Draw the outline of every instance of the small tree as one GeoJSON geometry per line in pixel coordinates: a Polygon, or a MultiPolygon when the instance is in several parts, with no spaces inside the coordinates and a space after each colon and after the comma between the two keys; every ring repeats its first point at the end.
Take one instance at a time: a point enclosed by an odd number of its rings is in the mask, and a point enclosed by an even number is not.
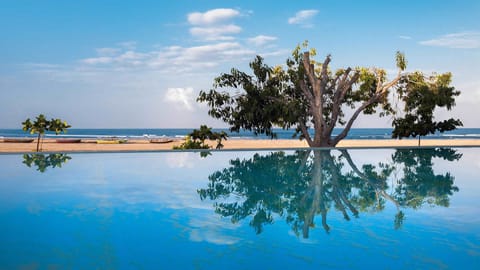
{"type": "Polygon", "coordinates": [[[212,132],[211,128],[210,128],[205,125],[201,125],[199,130],[195,129],[190,133],[186,136],[186,141],[179,146],[174,146],[173,149],[208,149],[212,148],[204,141],[209,140],[214,140],[217,142],[216,149],[220,149],[223,148],[222,140],[227,140],[228,135],[224,131],[220,132],[212,132]]]}
{"type": "Polygon", "coordinates": [[[53,131],[57,135],[60,133],[65,133],[67,129],[71,127],[68,123],[59,119],[55,119],[47,120],[43,114],[40,114],[32,124],[30,118],[26,119],[22,124],[22,129],[31,133],[29,134],[38,134],[36,151],[39,152],[40,150],[41,140],[46,131],[53,131]]]}
{"type": "Polygon", "coordinates": [[[446,73],[425,78],[420,72],[414,72],[402,78],[397,93],[400,100],[404,102],[403,117],[396,117],[392,123],[394,129],[392,133],[392,138],[418,137],[418,146],[420,146],[420,138],[429,134],[433,134],[437,131],[441,132],[453,130],[464,124],[458,119],[452,118],[438,122],[434,121],[434,110],[438,107],[443,107],[450,111],[455,104],[455,97],[459,95],[461,91],[456,91],[454,87],[450,86],[451,78],[451,73],[446,73]]]}

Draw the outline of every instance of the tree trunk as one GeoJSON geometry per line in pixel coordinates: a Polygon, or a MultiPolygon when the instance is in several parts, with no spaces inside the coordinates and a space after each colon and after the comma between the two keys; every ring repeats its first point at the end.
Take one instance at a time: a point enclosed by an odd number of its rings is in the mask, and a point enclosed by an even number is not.
{"type": "MultiPolygon", "coordinates": [[[[336,145],[336,144],[329,136],[325,136],[317,135],[319,136],[315,136],[313,141],[308,145],[311,147],[324,147],[328,148],[335,147],[336,145]]],[[[316,133],[318,132],[317,130],[316,133]]]]}
{"type": "Polygon", "coordinates": [[[314,150],[314,156],[313,169],[311,179],[307,190],[303,196],[302,200],[307,210],[303,216],[303,222],[304,222],[302,230],[303,236],[304,238],[308,238],[309,234],[309,229],[314,226],[314,218],[317,213],[321,213],[321,222],[323,227],[326,232],[329,232],[330,229],[327,223],[327,208],[325,207],[324,188],[323,184],[325,180],[323,175],[323,171],[324,155],[329,155],[329,151],[320,151],[314,150]]]}
{"type": "Polygon", "coordinates": [[[419,134],[418,139],[418,145],[420,148],[421,143],[420,139],[421,141],[421,137],[419,134]]]}
{"type": "Polygon", "coordinates": [[[37,139],[37,143],[36,152],[39,152],[39,148],[40,144],[41,135],[39,132],[37,139]]]}
{"type": "Polygon", "coordinates": [[[381,100],[388,92],[390,88],[397,84],[401,77],[401,70],[391,82],[384,83],[381,70],[376,70],[377,82],[377,87],[374,93],[357,108],[341,133],[333,138],[331,136],[334,128],[342,112],[342,105],[346,102],[345,97],[355,83],[357,83],[360,77],[360,71],[356,70],[351,74],[352,68],[345,69],[345,72],[338,74],[334,77],[330,77],[328,73],[328,66],[331,60],[330,54],[328,55],[322,65],[320,74],[316,73],[314,64],[310,60],[310,56],[309,52],[304,52],[302,60],[306,78],[301,78],[299,84],[302,92],[308,101],[310,107],[309,111],[312,118],[313,126],[315,133],[312,140],[308,135],[305,135],[305,124],[302,122],[302,131],[307,139],[310,147],[335,147],[339,141],[346,137],[357,117],[369,106],[381,100]],[[333,103],[329,116],[325,118],[324,111],[324,107],[326,100],[333,103]],[[309,89],[307,82],[311,85],[309,89]]]}

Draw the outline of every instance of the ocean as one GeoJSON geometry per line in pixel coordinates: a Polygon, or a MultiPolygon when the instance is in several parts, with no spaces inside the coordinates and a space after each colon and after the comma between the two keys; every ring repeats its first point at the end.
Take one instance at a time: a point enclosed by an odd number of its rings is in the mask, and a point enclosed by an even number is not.
{"type": "MultiPolygon", "coordinates": [[[[66,134],[55,135],[54,133],[47,133],[45,137],[49,138],[53,137],[94,139],[98,138],[115,137],[129,139],[156,138],[160,137],[183,138],[194,129],[193,128],[173,129],[73,129],[68,130],[66,134]]],[[[355,128],[350,130],[347,139],[391,139],[392,128],[355,128]]],[[[423,138],[436,139],[480,139],[480,128],[463,128],[452,131],[430,135],[423,138]]],[[[243,131],[239,133],[233,133],[226,129],[213,129],[213,131],[225,131],[229,135],[229,139],[270,139],[270,137],[263,135],[254,136],[253,132],[243,131]]],[[[36,137],[32,135],[20,129],[0,129],[0,138],[19,137],[36,137]]],[[[294,132],[293,130],[289,130],[275,129],[278,139],[291,139],[294,132]]],[[[335,129],[333,135],[335,135],[342,131],[340,129],[335,129]]]]}

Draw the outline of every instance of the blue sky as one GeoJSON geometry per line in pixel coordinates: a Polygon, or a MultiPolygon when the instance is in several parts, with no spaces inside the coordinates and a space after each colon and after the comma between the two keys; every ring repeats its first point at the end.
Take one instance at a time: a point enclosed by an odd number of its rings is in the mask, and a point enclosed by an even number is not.
{"type": "MultiPolygon", "coordinates": [[[[2,1],[0,12],[0,128],[18,128],[23,120],[41,113],[64,119],[77,128],[143,128],[198,127],[202,122],[217,127],[224,127],[223,123],[208,117],[205,106],[194,102],[198,92],[211,86],[214,77],[234,67],[246,70],[248,63],[257,54],[264,56],[269,65],[283,64],[296,44],[308,39],[311,46],[317,48],[319,58],[332,53],[332,68],[362,66],[379,67],[394,71],[394,55],[397,50],[405,52],[409,63],[408,69],[429,72],[453,72],[453,86],[462,91],[453,112],[439,112],[439,118],[449,116],[461,118],[466,127],[480,127],[478,119],[480,99],[480,1],[250,1],[16,1],[2,1]]],[[[389,127],[389,122],[385,119],[361,117],[355,127],[389,127]]]]}

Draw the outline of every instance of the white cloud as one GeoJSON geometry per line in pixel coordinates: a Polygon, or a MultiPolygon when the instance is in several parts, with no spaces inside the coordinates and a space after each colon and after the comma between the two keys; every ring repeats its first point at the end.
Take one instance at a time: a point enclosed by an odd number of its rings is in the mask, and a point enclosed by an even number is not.
{"type": "Polygon", "coordinates": [[[169,46],[155,49],[151,51],[141,52],[130,50],[128,51],[116,50],[116,54],[109,56],[98,55],[97,57],[93,57],[80,60],[80,63],[84,64],[83,69],[94,69],[101,68],[114,70],[137,69],[154,70],[163,73],[178,74],[184,72],[196,71],[201,73],[206,72],[224,63],[238,63],[239,61],[250,60],[257,52],[249,49],[237,42],[219,42],[206,45],[188,47],[174,46],[169,46]]]}
{"type": "Polygon", "coordinates": [[[116,54],[119,53],[120,49],[116,48],[97,48],[96,51],[99,56],[111,56],[116,54]]]}
{"type": "Polygon", "coordinates": [[[121,63],[126,64],[137,65],[141,65],[143,62],[143,60],[149,58],[149,56],[148,54],[140,53],[133,51],[127,51],[117,57],[116,60],[121,63]]]}
{"type": "Polygon", "coordinates": [[[193,88],[189,87],[185,88],[168,88],[166,93],[165,96],[165,101],[172,103],[177,104],[181,106],[185,109],[189,111],[193,111],[194,109],[193,105],[195,100],[193,88]]]}
{"type": "Polygon", "coordinates": [[[198,228],[191,228],[190,233],[189,240],[193,242],[206,242],[217,245],[232,245],[237,243],[241,240],[240,238],[231,236],[228,230],[226,233],[221,231],[226,229],[219,225],[215,226],[205,227],[198,228]]]}
{"type": "Polygon", "coordinates": [[[266,57],[273,57],[282,56],[289,57],[292,51],[288,49],[278,49],[280,50],[271,51],[264,53],[257,53],[260,55],[265,58],[266,57]]]}
{"type": "Polygon", "coordinates": [[[150,64],[155,65],[163,65],[167,64],[172,65],[178,70],[183,70],[200,69],[216,67],[222,63],[229,63],[236,62],[251,58],[255,55],[255,51],[245,49],[242,45],[236,42],[223,42],[219,43],[190,47],[180,47],[178,46],[167,48],[165,54],[161,53],[157,59],[150,64]]]}
{"type": "Polygon", "coordinates": [[[313,27],[313,25],[311,21],[313,18],[318,12],[318,10],[302,10],[298,12],[297,12],[294,17],[289,18],[288,21],[289,24],[297,24],[302,26],[303,27],[313,27]]]}
{"type": "Polygon", "coordinates": [[[241,48],[240,44],[236,42],[225,42],[221,43],[213,44],[209,45],[197,46],[182,49],[183,57],[187,60],[206,60],[206,58],[209,58],[216,54],[217,56],[222,55],[228,54],[230,52],[237,50],[241,48]]]}
{"type": "Polygon", "coordinates": [[[184,153],[165,153],[166,157],[166,163],[169,168],[194,168],[194,165],[198,163],[198,156],[195,155],[195,156],[190,153],[182,152],[184,153]]]}
{"type": "Polygon", "coordinates": [[[263,46],[268,43],[273,41],[277,40],[277,37],[262,35],[258,35],[258,36],[251,38],[248,39],[248,42],[256,46],[263,46]]]}
{"type": "MultiPolygon", "coordinates": [[[[193,216],[189,221],[189,225],[186,229],[190,231],[190,235],[189,239],[194,242],[208,242],[212,244],[221,245],[230,245],[235,244],[243,240],[235,236],[232,236],[232,232],[238,229],[241,226],[238,224],[232,223],[227,220],[229,219],[223,219],[217,215],[203,215],[201,216],[193,216]]],[[[211,212],[211,209],[206,210],[211,212]]]]}
{"type": "Polygon", "coordinates": [[[148,54],[140,53],[133,51],[128,51],[122,53],[120,49],[114,50],[113,49],[109,50],[110,56],[102,56],[103,50],[99,52],[97,48],[98,57],[89,58],[81,60],[82,63],[89,65],[105,65],[114,64],[118,66],[139,66],[143,64],[143,60],[147,59],[149,57],[148,54]]]}
{"type": "Polygon", "coordinates": [[[235,39],[231,35],[240,33],[243,29],[237,25],[230,23],[232,19],[241,15],[239,11],[232,9],[214,9],[203,13],[197,12],[188,14],[187,18],[189,23],[193,26],[190,30],[190,34],[199,40],[210,41],[216,41],[221,40],[223,41],[235,39]]]}
{"type": "Polygon", "coordinates": [[[232,40],[235,38],[227,35],[232,34],[236,34],[241,32],[242,28],[238,26],[233,24],[227,25],[222,25],[214,27],[194,27],[190,28],[190,32],[194,37],[202,39],[207,41],[224,40],[232,40]]]}
{"type": "Polygon", "coordinates": [[[103,64],[109,64],[113,62],[115,60],[111,57],[107,57],[101,56],[102,57],[87,58],[80,61],[86,64],[94,65],[103,64]]]}
{"type": "Polygon", "coordinates": [[[434,39],[422,41],[418,43],[426,46],[431,46],[451,48],[468,49],[473,49],[480,48],[480,32],[475,32],[463,32],[448,34],[439,37],[434,39]]]}
{"type": "Polygon", "coordinates": [[[121,42],[117,43],[117,45],[125,49],[130,50],[134,50],[136,48],[137,42],[135,41],[124,41],[126,42],[121,42]]]}
{"type": "Polygon", "coordinates": [[[55,69],[62,68],[62,66],[57,64],[41,63],[27,63],[22,65],[29,68],[45,69],[47,70],[50,69],[55,69]]]}
{"type": "Polygon", "coordinates": [[[187,18],[189,23],[193,25],[210,25],[215,24],[229,20],[239,16],[240,12],[236,10],[232,9],[213,9],[203,13],[197,12],[188,14],[187,18]]]}
{"type": "Polygon", "coordinates": [[[408,40],[412,39],[412,37],[404,35],[400,35],[399,37],[398,35],[398,38],[406,40],[408,40]]]}

